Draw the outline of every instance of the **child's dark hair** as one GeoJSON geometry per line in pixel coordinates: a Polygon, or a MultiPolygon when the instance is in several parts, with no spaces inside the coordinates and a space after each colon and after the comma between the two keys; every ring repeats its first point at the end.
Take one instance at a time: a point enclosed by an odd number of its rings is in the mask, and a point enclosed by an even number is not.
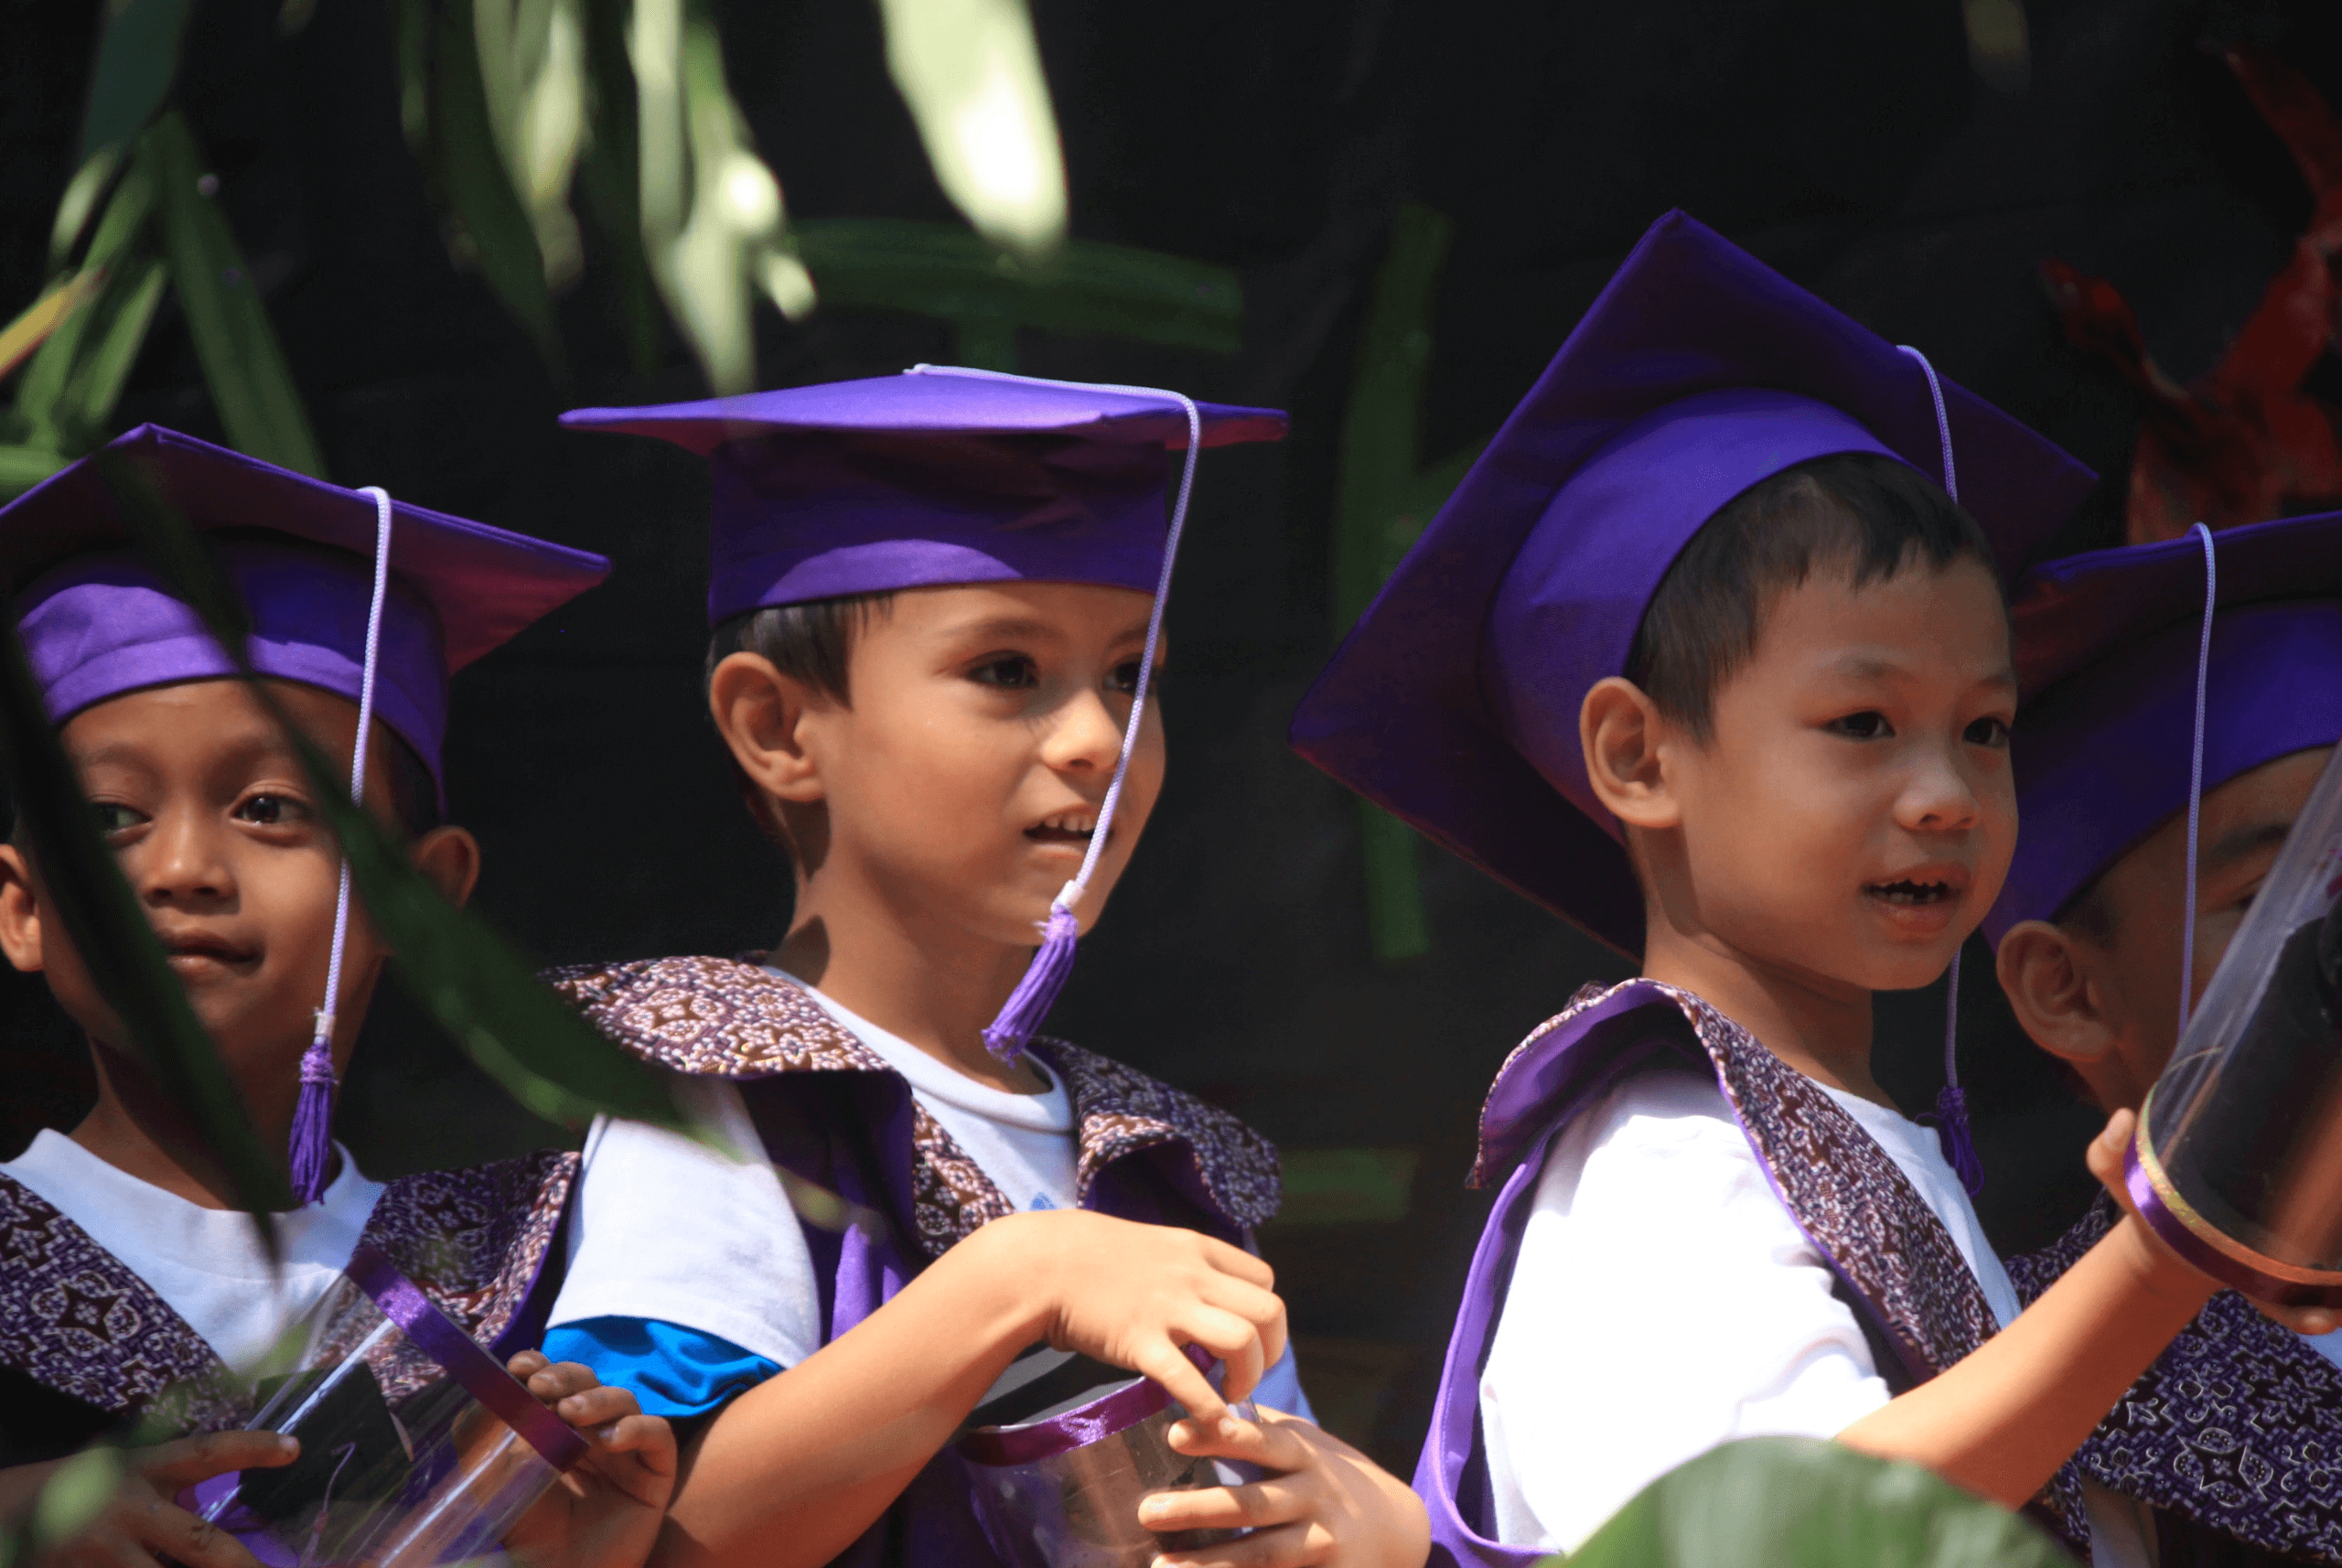
{"type": "Polygon", "coordinates": [[[892,604],[893,592],[875,592],[761,608],[735,616],[719,624],[711,634],[704,671],[704,687],[724,659],[741,651],[760,655],[780,671],[842,703],[850,703],[849,662],[854,638],[874,615],[884,613],[892,604]]]}
{"type": "Polygon", "coordinates": [[[1818,566],[1849,566],[1854,587],[1890,578],[1914,564],[1939,570],[1963,557],[1992,566],[1994,558],[1980,526],[1937,485],[1904,464],[1875,453],[1846,453],[1818,458],[1785,469],[1739,494],[1701,526],[1661,579],[1637,629],[1625,672],[1665,714],[1703,742],[1711,734],[1714,700],[1725,681],[1754,654],[1766,603],[1772,593],[1801,585],[1818,566]]]}

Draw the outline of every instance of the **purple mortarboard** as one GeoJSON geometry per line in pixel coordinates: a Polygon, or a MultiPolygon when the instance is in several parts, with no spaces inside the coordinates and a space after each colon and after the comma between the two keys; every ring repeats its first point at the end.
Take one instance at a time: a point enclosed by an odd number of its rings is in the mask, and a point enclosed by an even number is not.
{"type": "MultiPolygon", "coordinates": [[[[2201,534],[2096,552],[2046,562],[2021,583],[2012,611],[2023,700],[2012,741],[2021,832],[2008,878],[1982,929],[1994,944],[2023,919],[2052,919],[2102,871],[2189,803],[2207,572],[2201,534]]],[[[2212,535],[2216,573],[2215,611],[2204,678],[2201,789],[2206,791],[2294,751],[2342,742],[2342,512],[2229,528],[2212,535]]]]}
{"type": "Polygon", "coordinates": [[[1145,648],[1120,755],[1080,868],[1053,900],[1035,959],[984,1036],[995,1054],[1015,1060],[1069,974],[1079,927],[1073,911],[1102,851],[1140,728],[1174,563],[1200,448],[1282,438],[1287,419],[1280,410],[1208,404],[1164,389],[1046,380],[964,368],[919,365],[901,374],[654,407],[570,411],[564,425],[659,436],[710,458],[712,468],[710,624],[760,608],[851,595],[1004,581],[1068,582],[1131,589],[1152,596],[1145,648]],[[1175,503],[1170,495],[1171,453],[1185,452],[1175,503]]]}
{"type": "MultiPolygon", "coordinates": [[[[605,558],[393,500],[379,489],[348,489],[149,424],[128,432],[105,448],[137,470],[165,504],[208,535],[250,618],[246,657],[256,672],[319,688],[355,702],[360,714],[349,788],[361,800],[373,717],[410,746],[444,792],[441,763],[449,675],[607,575],[605,558]]],[[[82,458],[0,509],[0,585],[12,594],[20,638],[51,718],[60,725],[87,707],[138,689],[236,675],[237,666],[190,607],[169,594],[135,551],[121,499],[92,458],[82,458]]],[[[350,875],[342,866],[325,993],[301,1067],[302,1088],[290,1138],[293,1188],[306,1204],[321,1196],[331,1164],[332,1038],[348,927],[350,875]]]]}
{"type": "MultiPolygon", "coordinates": [[[[923,366],[901,374],[651,407],[575,410],[561,416],[564,425],[657,436],[708,457],[712,464],[710,623],[760,607],[909,587],[1015,580],[1089,582],[1155,594],[1163,566],[1171,454],[1188,446],[1187,413],[1174,395],[1157,391],[1054,381],[923,366]]],[[[1281,438],[1287,424],[1282,411],[1195,403],[1203,447],[1281,438]]]]}
{"type": "MultiPolygon", "coordinates": [[[[259,671],[360,700],[378,532],[378,504],[371,495],[317,480],[158,426],[141,425],[106,448],[134,465],[165,501],[213,541],[252,617],[251,661],[259,671]]],[[[118,499],[93,461],[83,458],[0,509],[0,584],[13,594],[21,639],[53,718],[60,723],[89,705],[141,687],[232,675],[235,667],[189,607],[167,595],[136,553],[118,499]]],[[[446,678],[607,575],[604,558],[393,500],[389,592],[381,622],[377,715],[413,748],[437,780],[446,717],[446,678]]]]}
{"type": "Polygon", "coordinates": [[[1624,673],[1633,638],[1658,583],[1698,527],[1744,489],[1797,463],[1849,451],[1885,454],[1941,481],[1982,524],[2006,582],[2079,504],[2095,478],[2063,451],[1777,274],[1681,212],[1672,212],[1645,235],[1341,646],[1299,707],[1290,738],[1301,755],[1487,872],[1623,952],[1641,950],[1644,913],[1619,827],[1592,792],[1581,757],[1577,718],[1585,694],[1599,679],[1624,673]]]}

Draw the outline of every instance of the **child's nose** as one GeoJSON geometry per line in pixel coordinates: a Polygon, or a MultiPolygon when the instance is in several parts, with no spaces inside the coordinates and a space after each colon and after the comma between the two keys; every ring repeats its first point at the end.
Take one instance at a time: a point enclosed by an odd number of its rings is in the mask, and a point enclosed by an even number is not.
{"type": "Polygon", "coordinates": [[[1957,756],[1941,753],[1929,756],[1909,782],[1899,803],[1904,825],[1913,830],[1949,831],[1973,827],[1980,813],[1980,795],[1957,756]]]}
{"type": "Polygon", "coordinates": [[[148,838],[133,879],[141,897],[151,904],[209,900],[224,897],[232,891],[232,876],[217,838],[194,822],[165,816],[148,838]]]}
{"type": "Polygon", "coordinates": [[[1050,767],[1060,769],[1112,768],[1123,738],[1120,720],[1096,692],[1085,691],[1071,698],[1060,710],[1045,743],[1045,758],[1050,767]]]}

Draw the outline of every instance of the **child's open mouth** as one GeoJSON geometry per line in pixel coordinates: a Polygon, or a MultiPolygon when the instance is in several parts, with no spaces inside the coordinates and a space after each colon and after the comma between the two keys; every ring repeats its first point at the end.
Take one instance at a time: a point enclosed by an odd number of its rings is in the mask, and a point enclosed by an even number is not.
{"type": "Polygon", "coordinates": [[[1898,879],[1895,881],[1867,885],[1864,889],[1867,896],[1893,905],[1912,908],[1921,908],[1950,901],[1955,896],[1955,891],[1949,883],[1937,880],[1898,879]]]}
{"type": "Polygon", "coordinates": [[[1047,818],[1025,831],[1025,836],[1037,843],[1087,845],[1093,835],[1096,819],[1090,813],[1067,813],[1047,818]]]}

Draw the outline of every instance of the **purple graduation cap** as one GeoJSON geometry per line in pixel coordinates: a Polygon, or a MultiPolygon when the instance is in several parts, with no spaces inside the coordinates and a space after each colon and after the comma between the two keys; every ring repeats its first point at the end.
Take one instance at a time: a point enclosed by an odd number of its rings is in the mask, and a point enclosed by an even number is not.
{"type": "Polygon", "coordinates": [[[2021,826],[2014,865],[1983,930],[1995,944],[2023,919],[2052,919],[2111,863],[2209,789],[2286,754],[2342,742],[2342,512],[2277,521],[2061,558],[2040,565],[2022,582],[2012,611],[2023,700],[2012,743],[2021,826]]]}
{"type": "MultiPolygon", "coordinates": [[[[381,489],[349,490],[150,424],[121,435],[105,449],[134,466],[168,505],[210,539],[251,618],[247,657],[258,673],[317,687],[359,703],[360,717],[352,777],[352,798],[361,798],[372,719],[377,717],[418,756],[441,790],[448,677],[607,575],[605,558],[391,499],[381,489]]],[[[82,458],[0,509],[0,584],[12,593],[20,638],[52,719],[60,725],[91,705],[141,688],[233,676],[238,669],[193,609],[167,592],[134,549],[119,499],[91,459],[82,458]]],[[[292,1137],[294,1190],[306,1203],[322,1194],[330,1152],[332,1015],[348,924],[349,873],[343,866],[326,995],[302,1069],[304,1088],[292,1137]]]]}
{"type": "Polygon", "coordinates": [[[575,410],[561,416],[564,425],[659,436],[709,458],[712,466],[710,625],[763,607],[908,588],[1019,580],[1080,583],[1131,589],[1153,596],[1145,653],[1118,762],[1081,867],[1053,901],[1035,960],[985,1037],[994,1051],[1013,1060],[1037,1028],[1069,972],[1079,926],[1072,912],[1105,843],[1144,712],[1169,582],[1200,448],[1282,438],[1286,416],[1278,410],[1209,404],[1161,389],[1045,380],[978,370],[922,365],[900,374],[652,407],[575,410]],[[1173,453],[1183,453],[1176,499],[1169,495],[1173,453]]]}
{"type": "MultiPolygon", "coordinates": [[[[1622,674],[1645,609],[1666,572],[1700,526],[1743,490],[1798,463],[1850,451],[1882,454],[1939,481],[1982,524],[2006,584],[2089,492],[2095,476],[2053,445],[1936,372],[1917,350],[1890,344],[1678,210],[1649,230],[1349,634],[1298,708],[1290,734],[1298,753],[1488,874],[1624,953],[1640,952],[1645,916],[1619,825],[1595,796],[1583,764],[1577,721],[1585,694],[1599,679],[1622,674]]],[[[1972,1192],[1980,1182],[1951,1060],[1957,1015],[1947,1020],[1947,1086],[1939,1102],[1945,1151],[1972,1192]]]]}

